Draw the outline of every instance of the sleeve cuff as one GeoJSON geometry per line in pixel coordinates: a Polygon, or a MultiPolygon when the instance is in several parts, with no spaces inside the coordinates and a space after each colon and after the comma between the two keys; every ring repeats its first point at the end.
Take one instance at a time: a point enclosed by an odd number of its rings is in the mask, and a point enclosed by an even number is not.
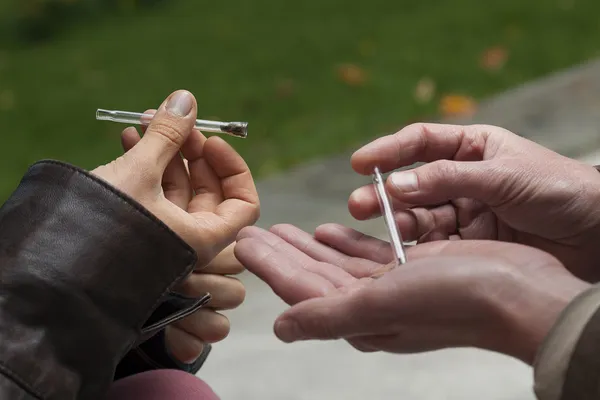
{"type": "MultiPolygon", "coordinates": [[[[583,399],[580,395],[572,393],[574,370],[579,369],[582,362],[586,363],[584,359],[595,358],[600,354],[600,343],[594,344],[595,350],[583,343],[588,335],[591,325],[600,325],[600,286],[596,285],[579,295],[565,308],[554,326],[544,341],[538,352],[534,365],[535,385],[534,390],[539,400],[583,399]],[[598,324],[591,324],[592,320],[598,320],[598,324]]],[[[595,370],[593,380],[596,385],[600,376],[600,369],[595,370]]],[[[581,387],[577,384],[577,393],[581,393],[581,387]]]]}

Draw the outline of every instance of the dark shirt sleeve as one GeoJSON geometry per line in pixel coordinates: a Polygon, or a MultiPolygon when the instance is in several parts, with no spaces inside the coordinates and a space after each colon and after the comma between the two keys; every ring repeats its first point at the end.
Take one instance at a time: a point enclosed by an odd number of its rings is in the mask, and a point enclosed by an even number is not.
{"type": "MultiPolygon", "coordinates": [[[[189,246],[164,224],[133,200],[99,179],[78,168],[57,162],[40,162],[31,167],[16,190],[0,209],[0,399],[102,399],[113,380],[118,363],[133,349],[149,337],[158,340],[163,321],[149,321],[156,309],[172,295],[171,289],[191,272],[196,262],[196,254],[189,246]]],[[[192,299],[180,299],[193,308],[205,304],[192,299]]],[[[179,310],[180,317],[190,310],[179,310]]],[[[156,342],[147,342],[150,347],[156,342]]]]}

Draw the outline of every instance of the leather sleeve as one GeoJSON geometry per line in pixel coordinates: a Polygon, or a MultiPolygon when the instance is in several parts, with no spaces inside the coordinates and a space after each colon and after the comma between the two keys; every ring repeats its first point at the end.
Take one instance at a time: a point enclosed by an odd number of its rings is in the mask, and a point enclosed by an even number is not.
{"type": "Polygon", "coordinates": [[[539,400],[596,400],[600,398],[600,285],[595,285],[574,299],[561,315],[539,350],[534,366],[535,378],[535,392],[539,400]]]}
{"type": "MultiPolygon", "coordinates": [[[[144,327],[157,307],[171,294],[170,289],[193,270],[196,260],[195,252],[164,224],[134,201],[97,178],[82,170],[65,164],[50,161],[37,163],[31,167],[14,193],[0,209],[0,399],[101,399],[112,381],[118,363],[142,337],[144,327]]],[[[153,321],[148,333],[161,327],[161,322],[153,321]]]]}

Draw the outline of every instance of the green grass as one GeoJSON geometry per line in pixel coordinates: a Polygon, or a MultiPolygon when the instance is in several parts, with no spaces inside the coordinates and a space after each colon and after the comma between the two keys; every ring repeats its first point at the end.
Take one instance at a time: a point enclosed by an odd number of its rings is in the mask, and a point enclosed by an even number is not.
{"type": "Polygon", "coordinates": [[[63,34],[46,43],[19,48],[10,47],[0,52],[0,198],[8,196],[29,164],[40,158],[56,158],[89,168],[118,156],[120,125],[94,120],[95,108],[139,110],[157,106],[173,89],[189,88],[198,98],[200,117],[250,121],[248,140],[230,139],[247,160],[258,177],[306,160],[352,148],[381,133],[392,131],[408,122],[436,112],[439,96],[427,105],[417,105],[412,94],[418,80],[427,75],[437,82],[437,93],[460,93],[480,98],[596,56],[600,47],[599,0],[510,0],[496,1],[462,0],[397,1],[383,0],[226,1],[170,0],[163,6],[132,14],[102,17],[70,28],[63,34]],[[507,47],[510,55],[507,65],[498,74],[483,70],[477,62],[482,51],[496,45],[507,47]],[[363,67],[369,78],[364,86],[352,87],[340,80],[335,68],[347,62],[363,67]],[[282,96],[278,89],[282,82],[293,82],[290,96],[282,96]]]}

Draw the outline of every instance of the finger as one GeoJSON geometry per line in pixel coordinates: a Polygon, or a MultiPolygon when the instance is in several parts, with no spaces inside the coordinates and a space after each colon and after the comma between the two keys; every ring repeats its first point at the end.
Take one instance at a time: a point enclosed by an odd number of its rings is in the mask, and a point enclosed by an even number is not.
{"type": "MultiPolygon", "coordinates": [[[[274,329],[277,337],[284,342],[289,342],[312,339],[329,340],[376,334],[378,328],[370,322],[374,319],[373,314],[379,315],[379,309],[375,314],[373,309],[368,309],[365,303],[365,297],[363,293],[368,287],[364,287],[360,290],[320,298],[310,299],[300,303],[287,310],[276,320],[274,329]]],[[[374,284],[382,280],[373,280],[374,284]]]]}
{"type": "Polygon", "coordinates": [[[515,182],[519,182],[519,169],[509,165],[505,166],[489,161],[484,161],[475,163],[440,160],[421,166],[409,171],[402,171],[391,174],[386,181],[386,188],[392,196],[403,202],[418,205],[437,204],[460,198],[472,198],[493,207],[502,203],[518,194],[515,182]]]}
{"type": "Polygon", "coordinates": [[[338,266],[340,266],[347,262],[351,257],[323,244],[316,240],[313,236],[302,230],[290,224],[279,224],[271,227],[270,231],[290,245],[299,250],[304,254],[308,256],[307,259],[325,262],[338,266]]]}
{"type": "MultiPolygon", "coordinates": [[[[164,194],[167,199],[182,209],[186,210],[189,203],[193,195],[189,178],[189,175],[182,160],[181,155],[175,155],[166,168],[163,175],[162,184],[164,194]]],[[[152,109],[148,109],[142,114],[154,116],[158,110],[152,109]]],[[[147,125],[141,125],[141,129],[143,134],[147,131],[147,125]]]]}
{"type": "Polygon", "coordinates": [[[446,232],[435,230],[428,232],[421,237],[419,239],[417,243],[418,244],[426,243],[428,242],[441,241],[450,240],[450,235],[446,232]]]}
{"type": "Polygon", "coordinates": [[[315,238],[326,245],[334,248],[351,257],[356,257],[372,261],[377,264],[374,268],[379,268],[381,264],[386,264],[392,262],[394,257],[392,250],[388,242],[375,238],[339,224],[325,224],[318,227],[315,232],[315,238]]]}
{"type": "Polygon", "coordinates": [[[431,208],[417,207],[395,213],[395,221],[404,241],[411,241],[422,240],[423,236],[434,231],[447,235],[457,233],[457,217],[456,210],[452,204],[447,203],[443,205],[431,208]]]}
{"type": "Polygon", "coordinates": [[[173,325],[205,343],[215,343],[221,341],[227,337],[230,331],[230,323],[228,318],[210,309],[205,309],[203,308],[183,319],[174,323],[173,325]]]}
{"type": "MultiPolygon", "coordinates": [[[[162,184],[164,194],[167,199],[182,209],[186,209],[192,197],[191,187],[187,171],[180,156],[176,155],[167,166],[163,175],[162,184]]],[[[129,151],[141,141],[140,136],[135,128],[131,127],[124,130],[122,134],[122,145],[125,152],[129,151]]],[[[143,115],[154,115],[157,110],[146,110],[143,115]]],[[[146,126],[142,124],[142,132],[145,132],[146,126]]]]}
{"type": "MultiPolygon", "coordinates": [[[[363,285],[354,290],[321,298],[307,300],[291,307],[276,320],[275,333],[284,342],[313,339],[329,340],[342,338],[346,339],[364,336],[389,334],[391,325],[402,332],[413,327],[431,326],[432,321],[438,321],[440,317],[430,313],[434,311],[443,316],[452,308],[452,301],[462,297],[464,290],[480,278],[471,278],[467,269],[448,268],[448,265],[468,265],[474,258],[464,257],[466,246],[454,246],[463,248],[463,253],[458,252],[456,257],[432,257],[422,256],[420,260],[409,257],[410,262],[394,269],[380,279],[365,279],[363,285]],[[428,296],[427,291],[435,294],[428,296]]],[[[422,247],[443,248],[443,245],[426,244],[422,247]]],[[[484,257],[478,261],[484,265],[488,262],[484,257]]],[[[434,242],[439,243],[462,243],[460,242],[434,242]]]]}
{"type": "Polygon", "coordinates": [[[191,206],[190,212],[214,212],[220,203],[224,200],[221,185],[221,181],[211,166],[204,157],[204,147],[207,141],[206,137],[199,131],[194,129],[185,143],[182,148],[182,153],[187,162],[192,189],[195,194],[194,202],[191,206]]]}
{"type": "Polygon", "coordinates": [[[194,125],[196,117],[196,101],[192,94],[186,91],[176,91],[166,99],[154,116],[140,142],[128,153],[155,175],[161,176],[170,162],[178,153],[190,134],[194,125]]]}
{"type": "Polygon", "coordinates": [[[129,127],[124,129],[121,135],[121,141],[122,147],[125,153],[132,149],[141,139],[140,135],[135,127],[129,127]]]}
{"type": "MultiPolygon", "coordinates": [[[[519,247],[524,246],[513,243],[499,241],[481,240],[478,239],[474,240],[446,240],[429,242],[413,246],[407,250],[407,255],[411,261],[440,256],[482,256],[487,254],[490,260],[495,257],[503,258],[511,262],[523,262],[522,255],[517,251],[519,247]],[[490,254],[490,249],[494,249],[493,258],[490,254]]],[[[539,257],[539,254],[532,253],[539,257]]]]}
{"type": "Polygon", "coordinates": [[[203,273],[208,273],[226,275],[234,275],[242,273],[245,270],[243,265],[236,258],[234,253],[235,243],[232,243],[217,255],[207,266],[200,269],[199,271],[203,273]]]}
{"type": "Polygon", "coordinates": [[[186,210],[193,196],[192,188],[190,182],[189,176],[182,159],[179,155],[176,155],[167,166],[163,175],[162,182],[163,191],[165,198],[182,209],[186,210]]]}
{"type": "Polygon", "coordinates": [[[482,126],[466,126],[443,124],[423,124],[419,123],[407,126],[398,132],[378,139],[366,145],[354,153],[351,160],[352,166],[356,172],[367,175],[371,173],[376,165],[384,172],[411,165],[418,162],[428,162],[442,159],[482,160],[490,127],[482,126]]]}
{"type": "Polygon", "coordinates": [[[380,265],[367,259],[357,258],[345,254],[320,242],[311,235],[292,225],[281,224],[271,228],[271,230],[284,240],[310,257],[310,258],[321,262],[321,264],[317,264],[315,272],[331,279],[334,272],[336,277],[337,287],[346,286],[353,283],[355,279],[370,276],[380,265]],[[329,264],[336,266],[335,271],[330,271],[329,264]]]}
{"type": "Polygon", "coordinates": [[[235,249],[235,255],[246,268],[266,283],[284,301],[288,304],[294,304],[305,299],[324,296],[335,289],[334,285],[328,280],[321,276],[308,271],[299,266],[295,259],[289,255],[275,250],[260,238],[249,237],[238,239],[235,249]]]}
{"type": "Polygon", "coordinates": [[[173,325],[168,325],[165,330],[165,342],[168,349],[173,356],[181,362],[187,364],[191,364],[198,359],[198,357],[202,354],[204,347],[204,342],[196,337],[173,325]]]}
{"type": "MultiPolygon", "coordinates": [[[[213,136],[204,143],[204,157],[219,179],[224,201],[218,205],[214,213],[221,219],[210,224],[206,224],[207,228],[212,227],[216,243],[223,242],[223,248],[234,240],[239,231],[244,227],[254,224],[258,219],[260,212],[260,205],[257,191],[251,173],[244,159],[228,144],[223,139],[213,136]]],[[[202,209],[198,195],[190,204],[189,210],[199,218],[203,217],[202,209]]]]}
{"type": "MultiPolygon", "coordinates": [[[[150,123],[151,119],[150,120],[146,120],[142,121],[144,122],[140,127],[142,133],[143,135],[146,131],[149,123],[150,123]]],[[[149,109],[144,112],[144,115],[151,115],[152,117],[153,118],[157,111],[156,109],[149,109]]]]}
{"type": "MultiPolygon", "coordinates": [[[[381,210],[379,201],[373,185],[367,185],[357,189],[353,192],[351,194],[348,201],[348,209],[353,217],[359,220],[365,220],[380,216],[381,216],[381,210]]],[[[410,206],[410,204],[403,203],[394,197],[390,197],[393,210],[401,210],[410,206]]]]}
{"type": "Polygon", "coordinates": [[[293,258],[297,264],[306,270],[321,276],[330,281],[336,287],[342,287],[353,283],[355,279],[352,275],[342,269],[337,265],[325,262],[314,258],[305,252],[306,248],[306,242],[302,241],[302,238],[306,239],[307,234],[314,243],[318,243],[309,235],[295,227],[289,225],[287,230],[281,226],[272,228],[274,232],[271,232],[256,228],[255,237],[262,240],[277,251],[285,254],[293,258]],[[298,247],[276,234],[278,230],[283,231],[283,235],[289,237],[287,238],[299,245],[298,247]]]}
{"type": "Polygon", "coordinates": [[[177,287],[176,291],[190,297],[200,297],[207,293],[211,293],[210,309],[227,310],[236,308],[242,304],[245,298],[246,292],[244,285],[236,278],[213,274],[199,273],[192,273],[177,287]]]}

